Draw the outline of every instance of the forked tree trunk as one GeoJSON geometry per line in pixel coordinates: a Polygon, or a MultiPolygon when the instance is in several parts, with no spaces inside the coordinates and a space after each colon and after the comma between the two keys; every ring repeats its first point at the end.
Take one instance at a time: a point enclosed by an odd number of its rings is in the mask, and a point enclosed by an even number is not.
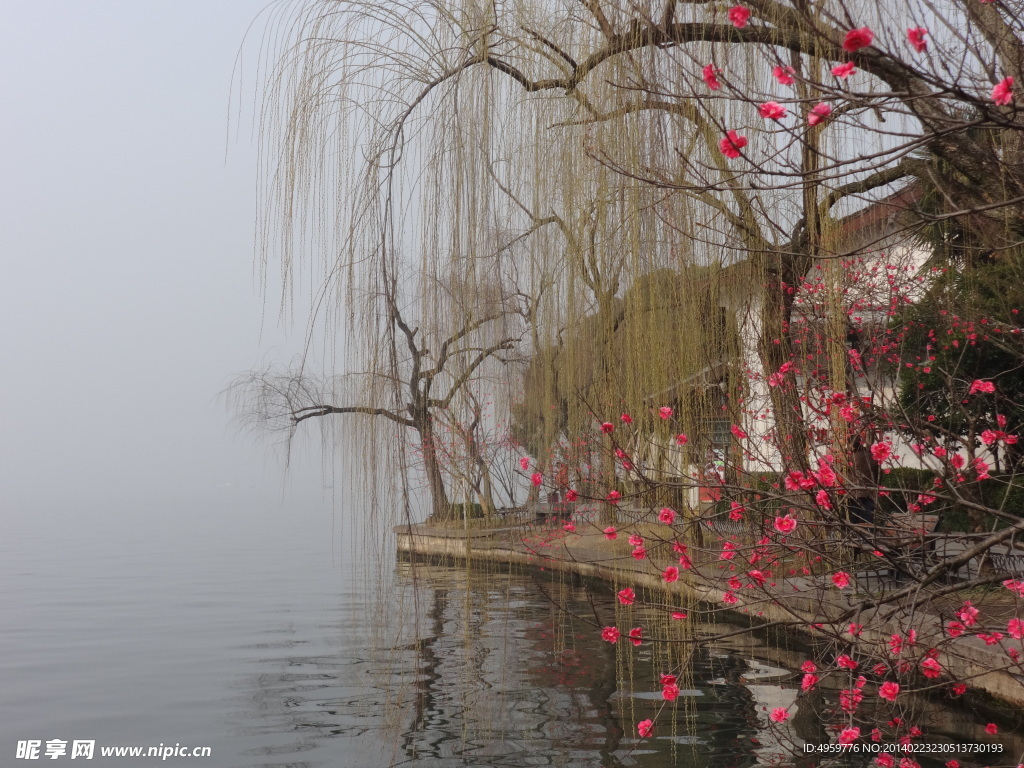
{"type": "Polygon", "coordinates": [[[433,421],[429,416],[418,421],[417,428],[420,434],[425,469],[431,501],[432,516],[438,520],[446,519],[449,515],[451,509],[437,455],[433,426],[433,421]]]}

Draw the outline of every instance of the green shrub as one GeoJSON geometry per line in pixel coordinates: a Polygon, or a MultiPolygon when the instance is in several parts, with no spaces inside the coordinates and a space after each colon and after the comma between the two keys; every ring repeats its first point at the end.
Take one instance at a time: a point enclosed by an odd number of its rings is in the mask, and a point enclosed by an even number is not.
{"type": "MultiPolygon", "coordinates": [[[[935,471],[925,469],[897,468],[882,476],[881,484],[887,488],[904,490],[892,490],[888,497],[880,499],[882,513],[906,512],[909,504],[915,501],[920,493],[934,489],[935,471]]],[[[964,497],[976,499],[977,503],[1017,516],[1024,514],[1024,478],[1002,478],[994,476],[988,480],[963,486],[964,497]]],[[[925,509],[930,514],[938,514],[940,518],[938,529],[943,532],[970,531],[970,525],[967,507],[952,502],[937,501],[925,509]]],[[[999,529],[1006,526],[1007,522],[992,515],[984,515],[985,530],[999,529]]]]}

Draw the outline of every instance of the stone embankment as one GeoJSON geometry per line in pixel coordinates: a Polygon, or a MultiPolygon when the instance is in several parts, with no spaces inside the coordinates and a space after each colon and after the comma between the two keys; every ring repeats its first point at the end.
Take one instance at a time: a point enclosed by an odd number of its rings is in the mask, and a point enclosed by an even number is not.
{"type": "MultiPolygon", "coordinates": [[[[602,534],[594,529],[563,536],[521,526],[483,530],[466,530],[417,524],[395,527],[398,552],[413,557],[524,565],[556,570],[605,581],[616,588],[630,586],[665,591],[685,604],[702,604],[723,612],[722,588],[689,572],[672,584],[662,583],[661,570],[649,560],[636,561],[627,551],[610,552],[602,534]]],[[[866,595],[836,589],[824,578],[786,579],[786,593],[771,600],[739,594],[740,601],[729,609],[739,618],[766,625],[781,625],[794,632],[813,633],[816,627],[836,620],[853,621],[865,627],[861,640],[875,644],[914,626],[918,633],[918,644],[927,647],[945,642],[941,617],[918,610],[913,614],[898,604],[867,610],[846,619],[852,607],[862,602],[866,595]]],[[[976,637],[964,637],[955,641],[955,653],[945,653],[939,660],[950,676],[1013,706],[1024,708],[1024,677],[1006,669],[1008,658],[1000,645],[988,646],[976,637]]]]}

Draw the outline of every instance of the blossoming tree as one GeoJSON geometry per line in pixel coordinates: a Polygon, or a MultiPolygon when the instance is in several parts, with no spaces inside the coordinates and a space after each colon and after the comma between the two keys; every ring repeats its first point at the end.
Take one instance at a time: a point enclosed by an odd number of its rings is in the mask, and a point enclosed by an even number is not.
{"type": "MultiPolygon", "coordinates": [[[[529,298],[529,330],[515,341],[534,369],[509,364],[502,402],[522,401],[522,376],[528,372],[548,400],[533,404],[530,426],[549,456],[525,458],[524,483],[562,487],[552,468],[585,440],[584,462],[600,454],[602,485],[568,489],[573,497],[624,510],[636,573],[673,594],[683,584],[706,605],[749,612],[809,632],[823,642],[799,680],[807,701],[829,681],[840,693],[823,703],[838,741],[916,739],[912,694],[941,688],[959,696],[977,672],[965,647],[997,648],[996,674],[1022,672],[1017,598],[1024,595],[1015,540],[1024,527],[1015,499],[1019,418],[1001,386],[1024,361],[1015,307],[977,308],[948,328],[928,323],[912,306],[941,281],[882,260],[927,242],[950,274],[967,275],[984,259],[1018,268],[1024,234],[1024,123],[1017,107],[1024,70],[1024,22],[1007,3],[978,0],[894,4],[871,0],[628,3],[610,0],[557,3],[406,0],[398,4],[310,2],[303,6],[268,91],[268,156],[285,160],[269,198],[282,226],[285,264],[291,265],[297,225],[317,235],[297,242],[330,243],[324,271],[353,291],[371,291],[382,275],[405,273],[436,279],[455,263],[466,297],[492,275],[485,257],[497,231],[512,235],[520,290],[529,298]],[[659,292],[642,281],[665,270],[687,275],[712,268],[730,323],[695,315],[703,333],[740,336],[752,354],[704,360],[662,391],[647,390],[657,332],[627,343],[628,362],[611,358],[627,292],[646,294],[648,309],[659,292]],[[941,539],[929,510],[968,511],[974,531],[941,539]],[[956,593],[1000,584],[1003,610],[984,610],[956,593]],[[953,342],[998,348],[1003,361],[980,371],[953,342]],[[869,583],[882,572],[907,581],[882,591],[869,583]],[[688,490],[711,485],[716,491],[692,504],[688,490]],[[568,420],[561,405],[573,399],[586,405],[568,420]],[[999,498],[983,490],[990,481],[1005,491],[999,498]],[[716,462],[697,475],[710,447],[716,462]],[[727,427],[709,441],[710,422],[727,427]],[[881,293],[859,292],[877,278],[881,293]]],[[[595,626],[609,643],[695,642],[615,622],[595,626]]],[[[618,527],[568,521],[560,532],[569,548],[589,535],[618,542],[618,527]]],[[[689,612],[624,584],[619,611],[642,602],[664,605],[671,627],[689,612]]],[[[670,703],[679,693],[668,669],[661,694],[670,703]]],[[[640,738],[658,733],[654,717],[638,723],[640,738]]],[[[385,334],[392,356],[410,334],[385,334]]],[[[783,707],[768,717],[782,728],[791,714],[783,707]]],[[[426,314],[445,309],[419,297],[426,314]]],[[[396,394],[413,380],[394,376],[396,394]]],[[[731,349],[721,338],[700,346],[731,349]]]]}

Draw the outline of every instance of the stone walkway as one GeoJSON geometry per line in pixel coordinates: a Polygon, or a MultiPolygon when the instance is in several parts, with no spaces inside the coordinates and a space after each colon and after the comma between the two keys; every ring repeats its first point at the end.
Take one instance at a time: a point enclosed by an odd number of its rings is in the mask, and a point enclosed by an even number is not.
{"type": "MultiPolygon", "coordinates": [[[[609,542],[593,526],[580,524],[580,531],[569,534],[558,527],[520,524],[489,530],[466,531],[422,525],[396,527],[398,552],[414,556],[526,565],[568,572],[605,581],[617,589],[626,585],[664,591],[667,597],[690,605],[700,603],[702,608],[725,612],[760,623],[778,622],[802,633],[814,632],[813,625],[838,621],[867,595],[834,588],[826,577],[787,578],[785,595],[756,596],[737,589],[738,602],[729,608],[722,605],[722,587],[687,571],[677,582],[666,585],[661,580],[662,568],[672,562],[654,553],[652,559],[636,560],[629,555],[632,548],[624,541],[609,542]]],[[[954,677],[1017,707],[1024,707],[1024,676],[1002,669],[1008,660],[1000,646],[988,646],[976,637],[964,637],[955,641],[956,654],[945,654],[938,660],[954,677]]],[[[863,640],[872,643],[885,642],[892,633],[901,633],[913,618],[919,644],[928,647],[944,641],[941,616],[918,611],[912,616],[898,605],[866,610],[850,620],[865,625],[863,640]]],[[[954,601],[959,606],[962,596],[954,601]]]]}

